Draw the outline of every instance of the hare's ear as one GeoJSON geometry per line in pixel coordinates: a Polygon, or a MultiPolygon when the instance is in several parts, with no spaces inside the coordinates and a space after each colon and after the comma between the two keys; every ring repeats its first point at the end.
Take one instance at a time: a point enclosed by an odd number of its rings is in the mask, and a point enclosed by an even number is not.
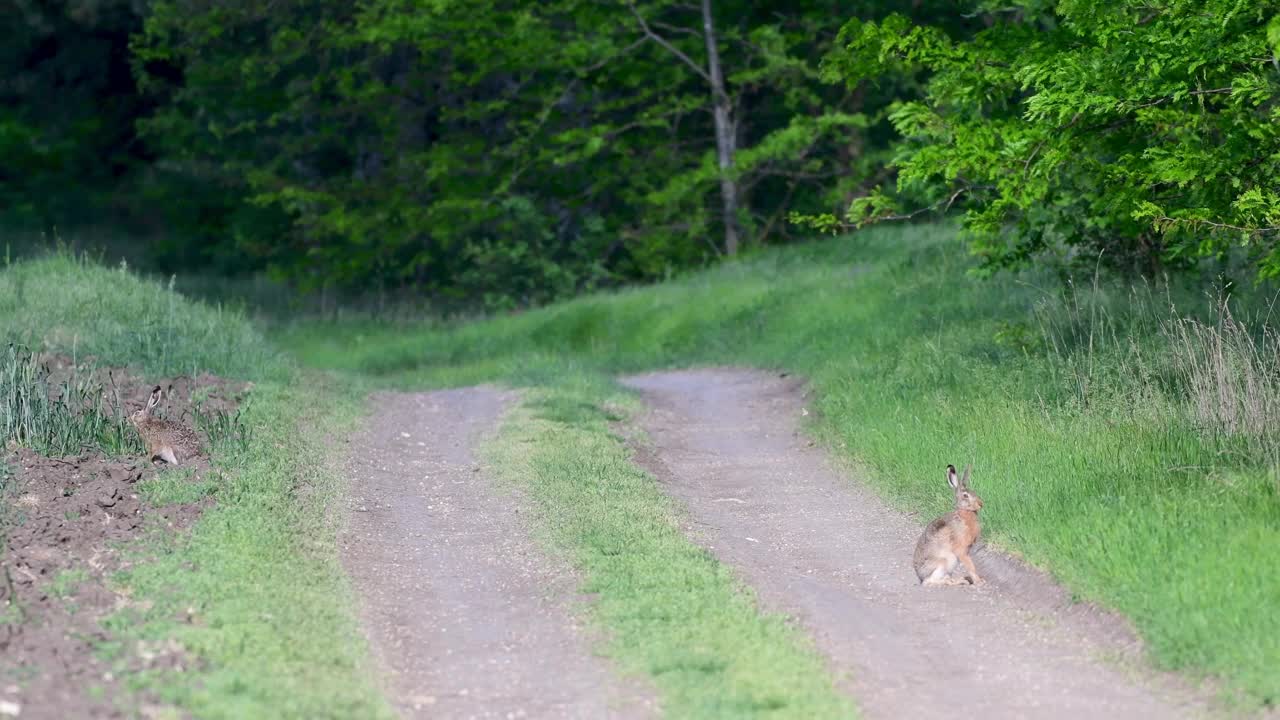
{"type": "Polygon", "coordinates": [[[146,407],[149,410],[157,406],[161,396],[162,390],[160,386],[156,386],[153,390],[150,396],[146,407]]]}
{"type": "Polygon", "coordinates": [[[970,476],[971,468],[972,468],[971,464],[967,464],[963,473],[960,483],[960,487],[968,487],[970,476]]]}
{"type": "Polygon", "coordinates": [[[948,483],[953,489],[957,489],[960,487],[960,483],[958,479],[954,465],[949,464],[947,467],[947,477],[948,483]]]}

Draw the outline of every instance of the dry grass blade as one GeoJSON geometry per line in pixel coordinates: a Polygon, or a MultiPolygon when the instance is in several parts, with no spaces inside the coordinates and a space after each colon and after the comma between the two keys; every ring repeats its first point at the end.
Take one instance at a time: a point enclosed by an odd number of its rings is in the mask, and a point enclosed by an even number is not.
{"type": "Polygon", "coordinates": [[[1280,437],[1280,337],[1275,330],[1264,325],[1255,332],[1233,315],[1228,304],[1224,300],[1218,306],[1214,325],[1184,318],[1167,321],[1164,332],[1169,341],[1175,368],[1186,389],[1189,410],[1198,427],[1205,431],[1243,440],[1253,451],[1274,457],[1280,437]]]}

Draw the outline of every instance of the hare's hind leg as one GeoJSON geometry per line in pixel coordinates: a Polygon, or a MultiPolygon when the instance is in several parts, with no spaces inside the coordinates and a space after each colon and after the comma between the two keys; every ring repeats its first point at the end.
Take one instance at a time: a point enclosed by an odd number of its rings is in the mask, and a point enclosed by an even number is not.
{"type": "Polygon", "coordinates": [[[175,466],[179,464],[176,456],[172,447],[166,445],[160,448],[155,454],[164,460],[167,464],[175,466]]]}
{"type": "MultiPolygon", "coordinates": [[[[957,557],[952,554],[937,558],[932,567],[932,571],[920,581],[924,585],[953,585],[958,584],[957,580],[952,573],[957,563],[957,557]]],[[[964,582],[962,579],[958,582],[964,582]]]]}

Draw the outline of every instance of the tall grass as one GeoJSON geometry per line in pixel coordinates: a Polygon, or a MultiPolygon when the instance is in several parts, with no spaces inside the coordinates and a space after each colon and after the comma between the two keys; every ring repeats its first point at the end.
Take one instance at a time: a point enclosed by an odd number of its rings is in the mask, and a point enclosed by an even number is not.
{"type": "Polygon", "coordinates": [[[84,256],[61,253],[13,263],[0,272],[0,335],[34,348],[70,351],[73,347],[102,366],[131,366],[150,374],[195,374],[202,371],[244,379],[283,378],[285,370],[274,349],[237,310],[187,300],[172,290],[173,281],[163,283],[136,277],[127,266],[104,267],[84,256]]]}
{"type": "Polygon", "coordinates": [[[206,411],[198,401],[194,410],[194,418],[197,426],[204,432],[215,452],[220,453],[246,452],[253,442],[255,435],[252,427],[244,421],[244,411],[238,408],[234,413],[216,409],[206,411]]]}
{"type": "Polygon", "coordinates": [[[56,456],[74,454],[94,447],[110,454],[141,452],[140,442],[128,422],[123,404],[115,387],[103,387],[92,372],[77,365],[62,382],[55,382],[34,351],[15,344],[10,344],[0,352],[0,448],[11,443],[32,448],[43,454],[56,456]]]}
{"type": "MultiPolygon", "coordinates": [[[[1271,321],[1271,308],[1277,296],[1261,293],[1249,300],[1257,309],[1249,320],[1240,320],[1229,294],[1176,301],[1167,286],[1162,294],[1145,283],[1119,294],[1095,281],[1090,287],[1048,296],[1034,308],[1040,334],[1032,340],[1043,344],[1045,365],[1073,392],[1074,402],[1096,413],[1154,414],[1192,429],[1204,441],[1242,454],[1241,460],[1268,465],[1280,464],[1280,335],[1271,321]]],[[[1025,350],[1025,335],[1018,335],[1025,350]]]]}
{"type": "Polygon", "coordinates": [[[1229,305],[1224,303],[1219,310],[1216,323],[1208,324],[1185,318],[1175,318],[1165,323],[1164,330],[1173,350],[1176,368],[1187,392],[1186,405],[1196,425],[1204,431],[1242,440],[1256,457],[1280,465],[1280,333],[1268,325],[1249,327],[1232,314],[1229,305]]]}
{"type": "Polygon", "coordinates": [[[433,386],[499,379],[536,385],[552,374],[580,371],[615,373],[676,366],[728,363],[789,370],[807,375],[816,391],[814,430],[836,451],[872,470],[866,479],[900,507],[931,515],[948,509],[936,470],[947,463],[974,462],[990,540],[1057,574],[1078,596],[1110,605],[1132,617],[1160,666],[1220,676],[1255,702],[1280,702],[1280,698],[1280,575],[1280,490],[1276,478],[1274,415],[1277,369],[1274,332],[1229,318],[1266,317],[1267,292],[1237,293],[1225,315],[1194,284],[1131,285],[1099,277],[1063,292],[1050,277],[971,279],[971,260],[946,226],[915,226],[874,231],[810,246],[766,252],[658,286],[594,295],[535,311],[464,324],[299,323],[280,331],[301,357],[316,365],[359,372],[396,386],[433,386]]]}

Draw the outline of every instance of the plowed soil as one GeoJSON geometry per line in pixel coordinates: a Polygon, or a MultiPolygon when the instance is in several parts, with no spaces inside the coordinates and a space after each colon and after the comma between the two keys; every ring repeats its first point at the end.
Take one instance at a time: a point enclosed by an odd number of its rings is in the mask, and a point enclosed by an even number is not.
{"type": "MultiPolygon", "coordinates": [[[[4,476],[0,476],[0,718],[17,711],[20,718],[110,718],[126,716],[119,692],[121,673],[190,662],[178,646],[124,648],[113,654],[104,652],[113,642],[102,620],[132,602],[125,589],[114,585],[110,577],[133,560],[129,545],[150,531],[173,532],[190,524],[213,499],[190,504],[153,508],[140,499],[137,485],[160,470],[141,456],[110,457],[93,448],[68,457],[46,458],[28,449],[11,447],[0,455],[4,476]]],[[[117,370],[109,378],[126,412],[142,407],[155,384],[173,388],[160,409],[164,416],[191,422],[193,394],[209,396],[202,407],[233,412],[247,386],[208,375],[145,380],[117,370]]],[[[50,378],[55,385],[72,370],[68,358],[49,357],[50,378]]],[[[193,483],[211,471],[206,457],[191,462],[193,483]]]]}

